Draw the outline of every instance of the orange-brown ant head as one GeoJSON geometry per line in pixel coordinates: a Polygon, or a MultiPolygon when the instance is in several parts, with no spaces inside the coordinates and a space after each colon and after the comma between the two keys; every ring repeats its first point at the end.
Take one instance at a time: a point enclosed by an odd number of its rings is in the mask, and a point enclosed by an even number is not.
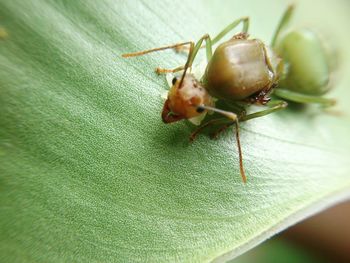
{"type": "Polygon", "coordinates": [[[164,104],[162,114],[162,118],[164,123],[170,123],[178,121],[184,119],[188,119],[193,118],[205,113],[205,110],[198,110],[197,107],[201,105],[213,106],[213,102],[212,98],[206,90],[196,78],[191,74],[186,74],[183,79],[181,84],[181,77],[174,77],[171,84],[173,84],[168,93],[168,97],[164,104]]]}

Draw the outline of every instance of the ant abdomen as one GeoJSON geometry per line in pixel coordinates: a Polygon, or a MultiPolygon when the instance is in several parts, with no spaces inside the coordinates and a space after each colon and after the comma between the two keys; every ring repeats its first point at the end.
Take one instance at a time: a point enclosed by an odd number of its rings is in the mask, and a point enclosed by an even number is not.
{"type": "Polygon", "coordinates": [[[233,39],[222,44],[217,48],[207,66],[203,81],[204,84],[209,93],[215,97],[227,100],[236,101],[243,100],[263,90],[269,90],[276,82],[278,78],[276,73],[278,65],[274,65],[269,61],[278,59],[274,52],[267,52],[267,48],[262,41],[255,39],[240,39],[233,39]],[[273,58],[268,57],[273,55],[273,58]]]}

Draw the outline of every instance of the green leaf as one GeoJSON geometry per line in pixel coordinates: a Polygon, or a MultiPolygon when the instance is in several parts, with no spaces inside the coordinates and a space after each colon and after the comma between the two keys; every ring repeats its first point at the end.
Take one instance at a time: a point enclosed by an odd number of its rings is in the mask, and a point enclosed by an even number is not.
{"type": "MultiPolygon", "coordinates": [[[[183,56],[168,52],[130,59],[122,59],[120,54],[198,38],[207,32],[214,35],[232,20],[244,15],[251,15],[251,35],[269,42],[280,16],[287,5],[287,1],[219,1],[197,0],[185,2],[172,0],[160,1],[89,1],[1,0],[0,5],[0,26],[9,34],[0,43],[0,251],[1,262],[166,262],[221,261],[235,257],[291,224],[349,195],[350,185],[350,140],[349,74],[336,82],[336,89],[329,95],[338,99],[338,106],[328,114],[312,107],[302,108],[292,107],[282,112],[242,124],[241,136],[248,179],[248,185],[243,185],[239,176],[238,157],[232,131],[215,140],[202,136],[192,144],[187,141],[192,127],[184,122],[164,126],[160,118],[163,100],[161,96],[167,88],[165,78],[157,76],[153,71],[156,66],[175,67],[184,62],[183,56]]],[[[343,69],[348,70],[350,38],[347,33],[349,3],[340,0],[320,2],[315,7],[313,1],[300,2],[293,25],[309,25],[329,35],[328,39],[337,45],[344,60],[343,69]]]]}

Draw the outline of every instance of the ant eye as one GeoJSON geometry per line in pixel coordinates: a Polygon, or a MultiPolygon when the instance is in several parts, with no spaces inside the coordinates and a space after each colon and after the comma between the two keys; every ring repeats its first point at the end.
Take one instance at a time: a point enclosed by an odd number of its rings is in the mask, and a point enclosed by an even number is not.
{"type": "Polygon", "coordinates": [[[172,79],[172,83],[174,86],[177,80],[177,77],[175,77],[172,79]]]}
{"type": "Polygon", "coordinates": [[[203,113],[205,110],[203,107],[199,106],[198,106],[196,110],[198,113],[203,113]]]}

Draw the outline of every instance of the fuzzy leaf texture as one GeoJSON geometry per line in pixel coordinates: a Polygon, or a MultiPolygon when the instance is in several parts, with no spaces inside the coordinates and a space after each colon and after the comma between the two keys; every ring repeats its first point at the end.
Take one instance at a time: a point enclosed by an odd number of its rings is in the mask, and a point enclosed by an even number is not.
{"type": "MultiPolygon", "coordinates": [[[[177,1],[133,1],[111,0],[96,1],[0,0],[0,24],[2,35],[0,48],[0,262],[197,262],[224,261],[235,257],[286,227],[349,195],[350,185],[350,108],[348,103],[350,76],[345,74],[335,79],[335,88],[328,96],[338,99],[337,106],[325,113],[314,107],[296,107],[242,124],[241,137],[248,183],[244,186],[239,175],[238,156],[232,131],[226,132],[217,141],[201,135],[192,145],[187,140],[193,127],[185,122],[168,125],[162,123],[160,114],[164,100],[161,96],[167,88],[165,77],[154,74],[156,66],[172,67],[184,64],[185,57],[169,51],[136,58],[122,59],[121,54],[188,40],[195,40],[206,33],[214,35],[236,18],[247,15],[251,17],[250,36],[269,42],[282,13],[288,5],[288,1],[213,1],[209,0],[177,1]]],[[[343,61],[342,70],[349,71],[350,39],[347,33],[349,5],[346,1],[320,1],[316,6],[312,0],[299,2],[291,27],[307,26],[323,33],[328,41],[334,43],[343,61]]]]}

